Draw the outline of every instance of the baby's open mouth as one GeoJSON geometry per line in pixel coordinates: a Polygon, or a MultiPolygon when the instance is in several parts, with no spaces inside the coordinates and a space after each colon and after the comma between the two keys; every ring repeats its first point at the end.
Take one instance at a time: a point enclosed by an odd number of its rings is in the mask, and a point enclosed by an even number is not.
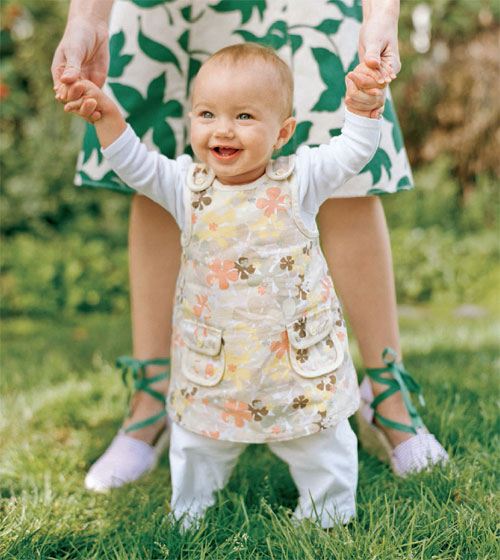
{"type": "Polygon", "coordinates": [[[240,150],[235,148],[229,147],[219,146],[217,146],[211,149],[218,155],[216,156],[218,156],[222,158],[228,158],[234,155],[240,151],[240,150]]]}

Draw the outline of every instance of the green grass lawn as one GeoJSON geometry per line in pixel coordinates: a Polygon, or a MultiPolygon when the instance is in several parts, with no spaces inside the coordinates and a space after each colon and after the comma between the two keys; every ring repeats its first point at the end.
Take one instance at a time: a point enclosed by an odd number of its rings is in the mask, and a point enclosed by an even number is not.
{"type": "Polygon", "coordinates": [[[286,466],[262,447],[250,446],[241,459],[229,483],[199,529],[181,535],[166,519],[170,494],[168,456],[164,456],[156,470],[137,484],[101,496],[83,489],[84,473],[110,442],[126,409],[126,396],[113,360],[131,348],[128,316],[84,316],[60,322],[22,319],[4,321],[2,326],[0,440],[0,558],[20,560],[37,559],[304,559],[379,560],[412,559],[499,559],[500,551],[494,534],[498,523],[498,454],[499,322],[493,315],[479,319],[456,318],[450,311],[427,310],[401,321],[406,368],[420,381],[428,404],[422,415],[431,431],[437,434],[453,460],[447,468],[412,476],[405,481],[394,477],[389,468],[361,451],[357,520],[347,527],[339,527],[328,533],[311,525],[292,526],[286,513],[294,506],[297,495],[286,466]]]}

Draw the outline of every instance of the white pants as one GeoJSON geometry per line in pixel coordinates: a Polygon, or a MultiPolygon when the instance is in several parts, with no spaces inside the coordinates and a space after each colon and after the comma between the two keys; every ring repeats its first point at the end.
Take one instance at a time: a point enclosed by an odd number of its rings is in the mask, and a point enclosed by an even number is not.
{"type": "MultiPolygon", "coordinates": [[[[332,527],[336,522],[346,523],[355,516],[355,498],[358,468],[357,451],[357,439],[347,420],[336,426],[312,435],[290,440],[268,443],[272,452],[289,465],[291,475],[299,491],[299,502],[294,515],[299,519],[309,518],[324,528],[332,527]]],[[[170,446],[170,463],[172,483],[172,513],[177,520],[183,518],[183,527],[187,528],[202,517],[206,509],[215,502],[215,493],[226,485],[232,470],[247,444],[213,439],[189,431],[174,423],[172,427],[170,446]]]]}

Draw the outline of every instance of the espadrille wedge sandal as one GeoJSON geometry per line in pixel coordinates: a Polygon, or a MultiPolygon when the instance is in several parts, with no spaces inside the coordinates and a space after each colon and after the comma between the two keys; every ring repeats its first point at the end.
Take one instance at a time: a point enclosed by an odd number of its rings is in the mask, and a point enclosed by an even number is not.
{"type": "Polygon", "coordinates": [[[383,361],[387,367],[366,370],[367,375],[360,386],[361,404],[356,414],[359,439],[363,447],[369,452],[375,455],[381,460],[389,463],[396,474],[403,477],[412,472],[416,472],[429,468],[438,463],[445,464],[448,460],[447,453],[433,435],[429,433],[411,400],[410,394],[417,394],[421,404],[425,405],[419,385],[404,368],[402,362],[396,362],[397,354],[390,348],[386,348],[383,353],[383,361]],[[379,403],[400,390],[411,420],[411,426],[392,421],[378,413],[376,409],[379,403]],[[394,447],[382,429],[375,423],[375,419],[382,425],[397,430],[412,434],[411,438],[394,447]],[[377,382],[389,386],[386,390],[374,398],[369,378],[377,382]],[[381,374],[389,372],[392,377],[385,377],[381,374]]]}
{"type": "MultiPolygon", "coordinates": [[[[167,422],[165,422],[153,445],[132,437],[129,433],[157,422],[166,417],[165,406],[161,412],[142,421],[134,423],[126,429],[120,429],[105,452],[92,466],[86,476],[84,483],[87,489],[98,492],[106,492],[113,488],[120,487],[128,483],[133,482],[153,470],[157,463],[159,457],[169,442],[170,432],[167,422]]],[[[117,362],[117,366],[123,368],[122,377],[125,384],[128,371],[132,371],[134,391],[144,391],[160,401],[165,405],[166,396],[152,389],[150,385],[158,381],[168,378],[170,374],[170,359],[139,360],[129,357],[122,357],[117,362]],[[164,365],[168,368],[162,373],[150,378],[146,378],[146,369],[147,365],[164,365]]]]}

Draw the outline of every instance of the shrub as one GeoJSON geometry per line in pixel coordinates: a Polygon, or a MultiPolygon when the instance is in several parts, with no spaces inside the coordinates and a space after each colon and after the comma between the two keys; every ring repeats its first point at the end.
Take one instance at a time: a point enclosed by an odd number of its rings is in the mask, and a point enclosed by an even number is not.
{"type": "Polygon", "coordinates": [[[128,276],[126,247],[111,248],[109,241],[101,239],[92,239],[77,233],[46,238],[23,234],[17,235],[2,246],[2,265],[0,279],[2,295],[0,310],[3,316],[24,314],[56,316],[81,311],[100,311],[111,312],[126,309],[128,305],[128,276]]]}
{"type": "Polygon", "coordinates": [[[413,229],[399,228],[392,231],[391,235],[397,294],[399,303],[415,303],[430,302],[442,304],[479,303],[487,303],[498,304],[498,288],[500,280],[498,235],[495,231],[485,231],[462,238],[449,231],[446,232],[435,226],[427,229],[417,228],[413,229]]]}
{"type": "MultiPolygon", "coordinates": [[[[66,235],[55,235],[49,239],[20,233],[3,246],[2,265],[0,272],[0,288],[2,292],[0,311],[4,317],[23,314],[33,316],[56,316],[90,311],[113,312],[128,309],[128,282],[126,246],[111,246],[109,241],[74,232],[66,235]]],[[[500,274],[498,264],[499,255],[498,238],[495,231],[485,231],[462,238],[450,231],[444,232],[438,226],[427,228],[395,228],[391,234],[395,270],[396,286],[399,302],[413,304],[420,303],[459,304],[464,302],[484,304],[497,303],[500,274]]]]}

